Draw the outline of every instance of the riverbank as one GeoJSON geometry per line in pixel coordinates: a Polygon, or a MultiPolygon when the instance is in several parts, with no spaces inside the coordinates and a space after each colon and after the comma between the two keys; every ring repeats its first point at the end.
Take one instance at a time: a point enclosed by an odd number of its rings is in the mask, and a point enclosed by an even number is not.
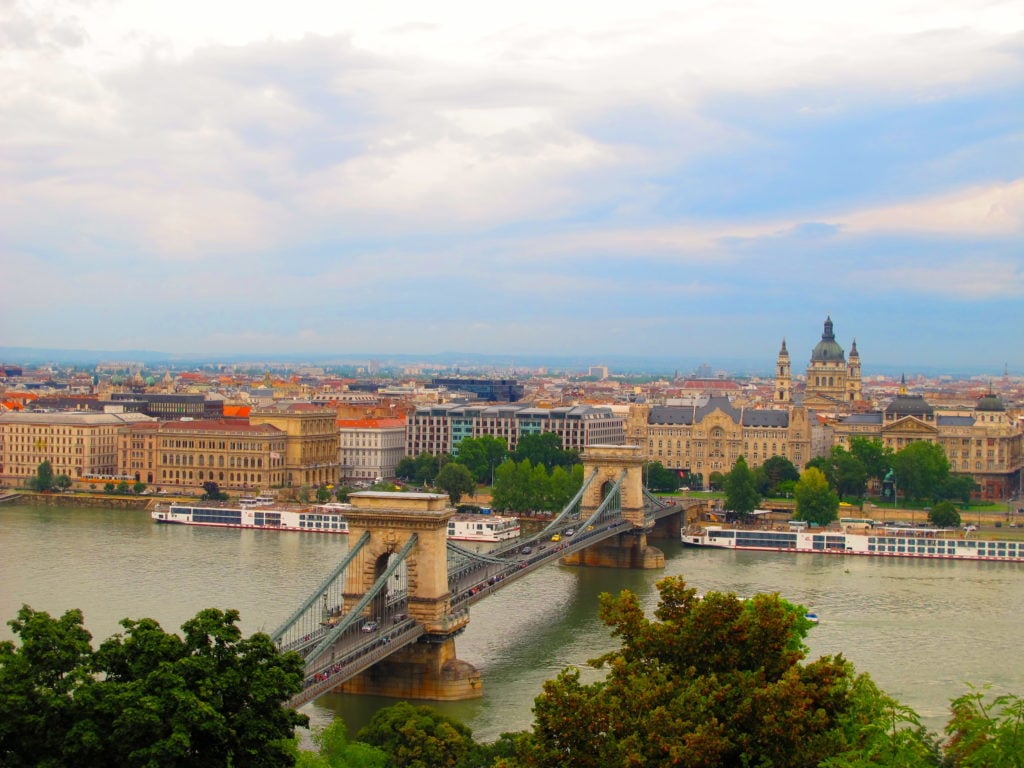
{"type": "Polygon", "coordinates": [[[64,493],[41,493],[33,491],[19,491],[15,494],[3,500],[8,503],[38,506],[59,507],[83,507],[109,509],[140,510],[145,510],[156,504],[158,500],[150,497],[96,494],[64,493]]]}

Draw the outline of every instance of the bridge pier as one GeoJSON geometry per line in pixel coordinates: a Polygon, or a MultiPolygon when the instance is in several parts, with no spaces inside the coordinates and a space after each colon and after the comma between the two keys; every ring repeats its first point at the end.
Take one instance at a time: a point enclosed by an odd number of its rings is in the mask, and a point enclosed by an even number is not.
{"type": "Polygon", "coordinates": [[[393,698],[450,701],[483,697],[481,673],[473,665],[456,658],[454,638],[447,638],[436,642],[418,642],[399,650],[335,689],[341,693],[379,695],[393,698]]]}
{"type": "Polygon", "coordinates": [[[647,544],[647,537],[645,533],[626,532],[607,540],[561,558],[560,562],[565,565],[638,569],[660,569],[665,567],[665,557],[662,551],[647,544]]]}

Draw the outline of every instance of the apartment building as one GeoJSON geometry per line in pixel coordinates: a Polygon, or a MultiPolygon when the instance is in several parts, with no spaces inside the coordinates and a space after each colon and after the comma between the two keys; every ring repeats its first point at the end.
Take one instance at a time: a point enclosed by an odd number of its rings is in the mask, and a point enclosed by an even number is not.
{"type": "Polygon", "coordinates": [[[477,438],[485,435],[505,439],[510,450],[515,450],[520,436],[529,434],[556,433],[561,439],[563,449],[582,451],[587,445],[606,444],[621,445],[625,438],[625,418],[607,407],[583,405],[552,408],[540,408],[514,405],[439,405],[417,407],[409,416],[407,430],[406,451],[411,457],[426,452],[434,454],[453,452],[461,440],[467,437],[477,438]]]}

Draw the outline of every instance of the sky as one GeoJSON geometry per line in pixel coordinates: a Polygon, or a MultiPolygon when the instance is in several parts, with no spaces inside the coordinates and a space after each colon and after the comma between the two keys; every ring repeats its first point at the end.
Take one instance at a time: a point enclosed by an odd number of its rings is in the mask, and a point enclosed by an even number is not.
{"type": "Polygon", "coordinates": [[[213,354],[433,354],[447,352],[591,356],[594,364],[625,355],[773,362],[783,338],[799,371],[830,315],[843,348],[856,340],[866,373],[876,366],[978,366],[1024,374],[1024,17],[1019,0],[932,0],[648,2],[480,2],[256,3],[148,0],[0,1],[0,345],[213,354]]]}

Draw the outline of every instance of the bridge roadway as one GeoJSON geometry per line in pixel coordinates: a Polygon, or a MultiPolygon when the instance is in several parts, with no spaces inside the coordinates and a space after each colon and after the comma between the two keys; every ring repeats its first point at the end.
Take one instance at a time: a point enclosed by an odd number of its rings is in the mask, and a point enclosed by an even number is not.
{"type": "MultiPolygon", "coordinates": [[[[451,579],[451,620],[459,624],[471,605],[491,595],[507,584],[559,559],[634,528],[630,521],[620,518],[578,530],[583,521],[573,520],[553,529],[546,529],[528,538],[509,542],[484,554],[485,560],[477,560],[472,567],[456,569],[463,572],[451,579]],[[577,529],[571,536],[563,533],[570,528],[577,529]],[[562,538],[557,542],[550,540],[556,533],[562,538]]],[[[303,690],[290,700],[290,706],[299,707],[354,677],[403,647],[419,641],[426,633],[422,625],[407,616],[405,602],[396,602],[388,607],[384,615],[360,623],[358,630],[346,632],[334,645],[329,658],[318,662],[314,669],[308,668],[303,690]]],[[[282,652],[292,650],[305,657],[332,628],[326,624],[319,630],[281,648],[282,652]]],[[[675,501],[649,511],[647,517],[651,526],[659,519],[682,511],[675,501]]]]}

